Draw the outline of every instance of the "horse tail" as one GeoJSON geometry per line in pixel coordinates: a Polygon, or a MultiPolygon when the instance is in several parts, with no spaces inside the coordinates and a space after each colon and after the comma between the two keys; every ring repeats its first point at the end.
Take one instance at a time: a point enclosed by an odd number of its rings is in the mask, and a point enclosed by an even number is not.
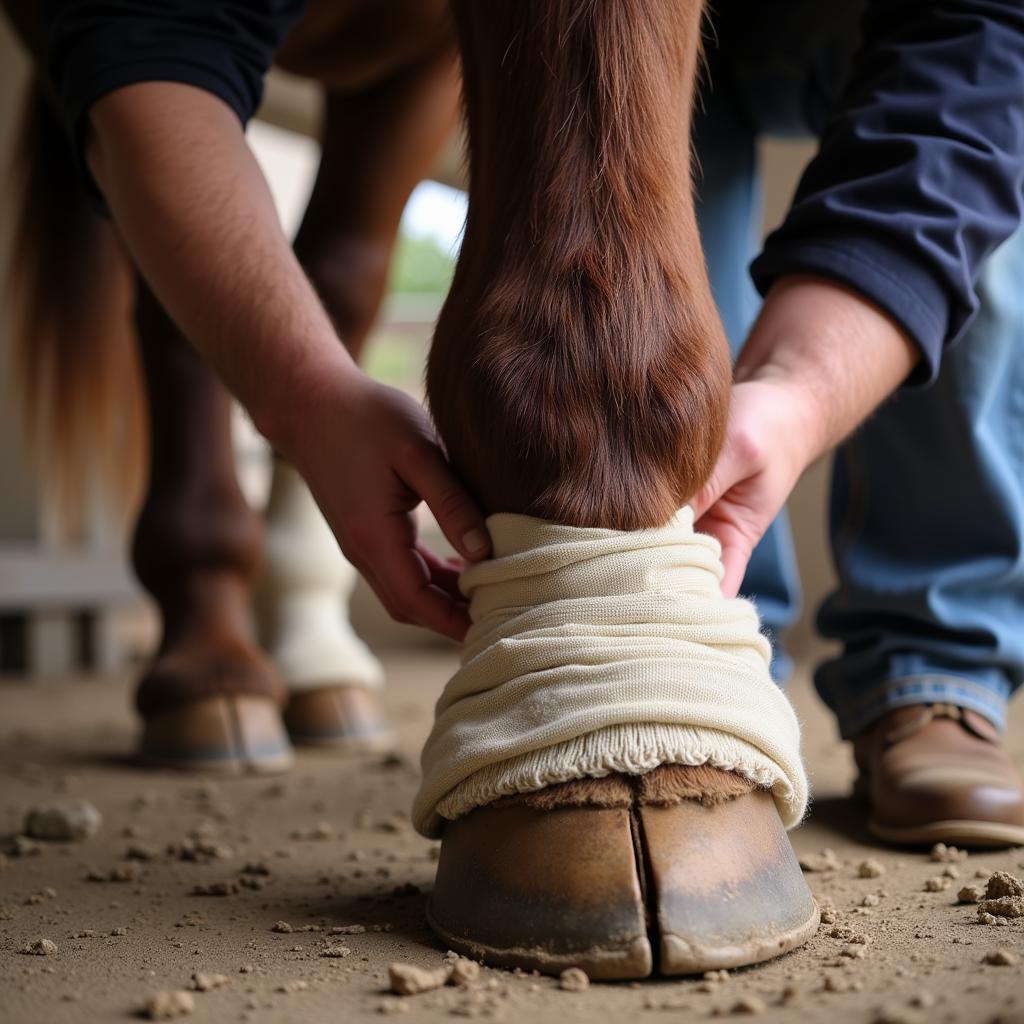
{"type": "Polygon", "coordinates": [[[11,183],[17,217],[8,284],[15,322],[12,373],[15,400],[24,423],[27,446],[59,523],[70,530],[80,526],[87,502],[99,491],[123,517],[138,497],[145,471],[146,424],[141,372],[133,325],[134,273],[111,225],[95,211],[79,181],[74,156],[49,92],[37,72],[28,89],[13,163],[11,183]]]}

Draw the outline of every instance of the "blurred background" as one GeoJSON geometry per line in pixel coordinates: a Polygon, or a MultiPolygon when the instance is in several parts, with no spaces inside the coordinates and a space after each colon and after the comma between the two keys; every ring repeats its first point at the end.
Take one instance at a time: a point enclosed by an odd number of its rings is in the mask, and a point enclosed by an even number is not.
{"type": "MultiPolygon", "coordinates": [[[[11,339],[10,302],[0,298],[0,677],[43,682],[72,674],[127,672],[147,658],[157,640],[157,617],[132,577],[127,560],[128,530],[95,501],[74,537],[61,532],[26,454],[11,389],[9,362],[11,339]]],[[[432,180],[418,187],[407,208],[383,314],[368,349],[364,367],[378,379],[421,395],[424,362],[433,325],[451,278],[465,212],[465,196],[459,189],[459,143],[455,139],[432,180]]],[[[286,230],[291,234],[298,225],[318,162],[319,97],[316,88],[274,71],[262,110],[249,129],[250,142],[270,182],[286,230]]],[[[789,636],[790,652],[799,661],[815,656],[818,643],[812,629],[815,608],[831,582],[832,570],[825,542],[827,466],[819,463],[804,478],[791,500],[790,510],[805,589],[804,612],[789,636]]],[[[27,62],[5,24],[0,20],[0,159],[5,187],[27,74],[27,62]]],[[[765,229],[779,222],[811,150],[810,143],[769,141],[763,145],[765,229]]],[[[441,643],[421,631],[391,623],[367,588],[361,583],[353,600],[353,624],[375,650],[441,643]]],[[[240,477],[248,499],[258,508],[265,500],[269,473],[268,450],[240,411],[235,418],[235,445],[240,477]]],[[[12,199],[6,186],[0,196],[0,280],[19,254],[11,251],[12,199]]]]}

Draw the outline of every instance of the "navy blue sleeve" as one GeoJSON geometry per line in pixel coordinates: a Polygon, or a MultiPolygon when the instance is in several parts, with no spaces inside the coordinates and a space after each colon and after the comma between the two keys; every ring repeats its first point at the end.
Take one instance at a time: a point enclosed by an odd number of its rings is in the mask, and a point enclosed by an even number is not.
{"type": "Polygon", "coordinates": [[[204,89],[226,102],[244,125],[254,113],[262,98],[263,80],[282,41],[305,7],[304,0],[79,0],[48,0],[46,14],[48,71],[66,118],[70,134],[78,149],[89,108],[104,95],[126,85],[148,81],[184,83],[204,89]]]}
{"type": "Polygon", "coordinates": [[[863,41],[842,99],[822,134],[819,152],[804,173],[790,211],[781,227],[770,235],[750,271],[762,295],[780,275],[804,272],[823,275],[846,283],[890,314],[918,344],[925,358],[910,382],[930,381],[938,371],[943,347],[958,339],[979,308],[974,286],[984,260],[1020,224],[1024,181],[1024,3],[1020,0],[871,0],[863,24],[863,41]]]}

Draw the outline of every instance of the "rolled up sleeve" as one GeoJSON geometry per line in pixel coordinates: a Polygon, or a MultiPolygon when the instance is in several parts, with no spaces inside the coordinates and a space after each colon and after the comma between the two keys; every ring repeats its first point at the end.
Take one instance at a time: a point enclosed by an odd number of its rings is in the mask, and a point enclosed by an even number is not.
{"type": "Polygon", "coordinates": [[[88,111],[95,102],[112,91],[131,84],[150,81],[176,82],[196,86],[218,97],[234,111],[244,126],[256,110],[262,97],[263,80],[284,37],[305,8],[305,0],[255,0],[248,2],[185,0],[50,0],[46,12],[47,68],[76,150],[81,145],[88,111]]]}

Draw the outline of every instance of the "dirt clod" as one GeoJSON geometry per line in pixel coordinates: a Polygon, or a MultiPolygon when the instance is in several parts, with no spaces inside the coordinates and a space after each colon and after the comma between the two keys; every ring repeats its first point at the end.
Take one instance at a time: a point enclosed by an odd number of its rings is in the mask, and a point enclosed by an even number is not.
{"type": "Polygon", "coordinates": [[[859,862],[857,869],[858,877],[863,878],[875,878],[879,877],[885,873],[885,868],[878,859],[870,858],[859,862]]]}
{"type": "Polygon", "coordinates": [[[78,798],[66,798],[36,805],[26,815],[24,830],[25,834],[35,839],[66,842],[83,840],[97,834],[102,824],[102,817],[94,805],[86,800],[78,798]]]}
{"type": "Polygon", "coordinates": [[[383,1015],[394,1015],[406,1013],[409,1009],[409,1004],[401,999],[384,999],[376,1006],[376,1013],[383,1015]]]}
{"type": "Polygon", "coordinates": [[[241,891],[241,884],[236,880],[228,880],[205,884],[198,884],[193,887],[192,894],[198,896],[227,896],[234,895],[241,891]]]}
{"type": "Polygon", "coordinates": [[[801,997],[801,989],[795,985],[790,984],[785,987],[780,994],[779,999],[780,1006],[790,1006],[800,1001],[801,997]]]}
{"type": "Polygon", "coordinates": [[[986,953],[983,959],[983,963],[990,965],[1001,966],[1017,966],[1020,962],[1020,956],[1013,951],[1003,948],[986,953]]]}
{"type": "Polygon", "coordinates": [[[821,925],[834,925],[838,918],[837,912],[834,903],[830,897],[819,897],[817,901],[819,908],[821,925]]]}
{"type": "Polygon", "coordinates": [[[818,853],[805,854],[799,858],[799,864],[803,871],[810,873],[817,873],[837,870],[842,867],[842,862],[837,856],[833,849],[826,847],[818,853]]]}
{"type": "Polygon", "coordinates": [[[151,996],[142,1009],[142,1016],[152,1020],[165,1020],[172,1019],[193,1013],[195,1008],[195,1002],[191,993],[185,990],[174,990],[172,991],[160,991],[151,996]]]}
{"type": "Polygon", "coordinates": [[[21,858],[37,856],[42,853],[43,848],[38,842],[24,835],[17,835],[10,838],[4,853],[11,858],[21,858]]]}
{"type": "Polygon", "coordinates": [[[830,974],[826,976],[823,985],[823,991],[831,993],[845,993],[849,991],[853,988],[851,981],[844,977],[834,974],[830,974]]]}
{"type": "Polygon", "coordinates": [[[53,941],[47,938],[40,938],[25,946],[21,950],[22,954],[44,956],[55,955],[58,951],[58,947],[53,941]]]}
{"type": "Polygon", "coordinates": [[[580,992],[584,991],[589,987],[590,981],[589,976],[579,968],[573,967],[565,970],[559,975],[559,988],[565,991],[572,992],[580,992]]]}
{"type": "Polygon", "coordinates": [[[969,885],[961,888],[958,893],[957,897],[958,903],[977,903],[985,897],[985,888],[977,885],[969,885]]]}
{"type": "Polygon", "coordinates": [[[986,886],[985,897],[990,900],[1005,897],[1024,897],[1024,881],[1007,872],[1001,871],[996,871],[989,878],[986,886]]]}
{"type": "Polygon", "coordinates": [[[92,882],[107,883],[105,882],[122,883],[138,881],[142,876],[142,870],[139,863],[133,861],[121,864],[107,870],[90,869],[85,876],[85,880],[92,882]]]}
{"type": "Polygon", "coordinates": [[[753,1015],[762,1013],[767,1009],[767,1005],[761,998],[751,995],[747,995],[739,999],[731,1008],[731,1013],[739,1015],[753,1015]]]}
{"type": "Polygon", "coordinates": [[[231,978],[223,974],[215,973],[197,972],[192,975],[192,986],[197,991],[203,992],[210,991],[228,984],[231,978]]]}
{"type": "Polygon", "coordinates": [[[682,996],[674,995],[667,996],[646,994],[642,1003],[644,1010],[659,1011],[687,1011],[691,1009],[691,1003],[682,996]]]}
{"type": "Polygon", "coordinates": [[[141,843],[134,843],[126,847],[123,856],[127,860],[136,860],[146,862],[156,860],[160,855],[160,851],[154,846],[141,843]]]}
{"type": "Polygon", "coordinates": [[[475,983],[480,977],[480,965],[474,961],[460,957],[451,962],[450,969],[449,983],[458,987],[466,988],[475,983]]]}
{"type": "Polygon", "coordinates": [[[388,968],[389,986],[394,993],[407,996],[414,995],[440,988],[446,984],[449,976],[449,967],[430,969],[399,963],[391,963],[388,968]]]}
{"type": "Polygon", "coordinates": [[[1024,917],[1024,897],[1010,896],[1004,896],[994,899],[984,899],[978,906],[978,912],[980,917],[1007,918],[1015,918],[1024,917]]]}

